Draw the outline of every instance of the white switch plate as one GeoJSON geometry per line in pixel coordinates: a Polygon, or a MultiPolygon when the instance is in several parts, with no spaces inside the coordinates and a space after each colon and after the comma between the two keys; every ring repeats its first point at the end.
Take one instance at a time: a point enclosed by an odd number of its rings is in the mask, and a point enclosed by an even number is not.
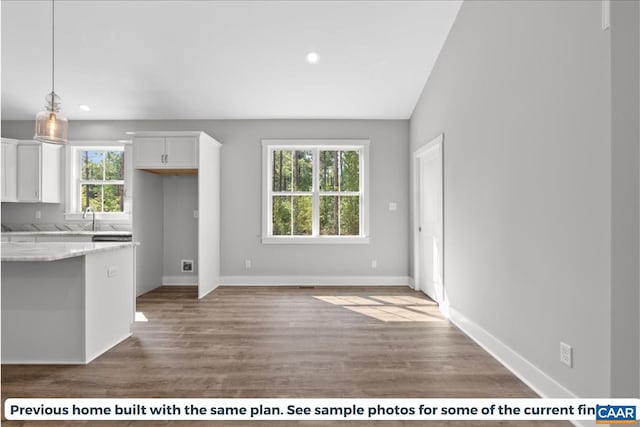
{"type": "Polygon", "coordinates": [[[37,219],[41,219],[41,211],[37,210],[36,212],[35,210],[35,218],[37,219]]]}
{"type": "Polygon", "coordinates": [[[245,267],[246,269],[250,269],[252,268],[252,264],[251,260],[245,260],[245,267]]]}
{"type": "Polygon", "coordinates": [[[373,269],[377,268],[377,260],[372,260],[371,263],[371,268],[373,269]]]}
{"type": "Polygon", "coordinates": [[[560,360],[561,362],[569,367],[572,367],[572,355],[573,357],[572,347],[568,344],[561,342],[560,345],[560,360]]]}
{"type": "Polygon", "coordinates": [[[390,202],[388,207],[389,211],[396,211],[397,209],[397,203],[393,202],[390,202]]]}
{"type": "Polygon", "coordinates": [[[193,218],[198,218],[199,213],[198,210],[194,210],[193,213],[193,218]]]}

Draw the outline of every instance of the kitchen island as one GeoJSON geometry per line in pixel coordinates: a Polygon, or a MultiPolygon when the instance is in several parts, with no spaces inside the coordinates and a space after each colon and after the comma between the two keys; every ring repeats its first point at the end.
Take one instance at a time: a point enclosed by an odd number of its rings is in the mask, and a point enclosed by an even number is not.
{"type": "Polygon", "coordinates": [[[89,362],[131,335],[131,328],[135,313],[135,242],[102,243],[63,242],[45,243],[2,243],[2,286],[2,341],[1,356],[3,364],[81,364],[89,362]]]}

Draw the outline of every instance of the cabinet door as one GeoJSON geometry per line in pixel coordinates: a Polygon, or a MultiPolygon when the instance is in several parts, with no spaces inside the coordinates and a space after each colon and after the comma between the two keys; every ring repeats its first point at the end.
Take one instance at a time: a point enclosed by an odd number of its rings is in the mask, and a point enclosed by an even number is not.
{"type": "Polygon", "coordinates": [[[165,166],[164,160],[165,150],[164,138],[158,138],[146,137],[144,138],[135,138],[133,143],[134,157],[134,168],[138,169],[151,168],[160,168],[165,166]]]}
{"type": "Polygon", "coordinates": [[[61,166],[63,147],[59,145],[47,144],[42,144],[40,149],[42,162],[41,170],[39,171],[41,183],[41,188],[40,201],[47,203],[60,203],[62,200],[62,170],[61,166]]]}
{"type": "Polygon", "coordinates": [[[40,147],[37,145],[20,145],[17,147],[18,167],[18,199],[22,202],[36,202],[40,200],[40,177],[39,173],[40,167],[40,147]]]}
{"type": "Polygon", "coordinates": [[[169,137],[165,138],[166,156],[166,162],[164,166],[167,168],[185,168],[189,169],[193,168],[197,168],[197,160],[196,137],[169,137]]]}
{"type": "Polygon", "coordinates": [[[14,143],[8,143],[2,142],[2,193],[1,198],[2,202],[13,202],[17,201],[17,145],[14,143]]]}

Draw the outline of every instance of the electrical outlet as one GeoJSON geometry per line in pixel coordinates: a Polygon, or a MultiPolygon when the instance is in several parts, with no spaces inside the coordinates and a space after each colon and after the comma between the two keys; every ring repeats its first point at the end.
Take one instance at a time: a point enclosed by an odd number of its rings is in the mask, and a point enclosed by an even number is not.
{"type": "Polygon", "coordinates": [[[246,269],[250,269],[252,268],[252,264],[251,260],[245,260],[245,267],[246,269]]]}
{"type": "Polygon", "coordinates": [[[573,354],[572,347],[568,344],[561,342],[560,343],[560,360],[561,362],[569,367],[572,367],[573,363],[573,354]]]}
{"type": "Polygon", "coordinates": [[[186,273],[191,273],[195,270],[193,270],[194,266],[194,261],[192,260],[182,259],[181,262],[181,272],[186,273]]]}
{"type": "Polygon", "coordinates": [[[199,214],[198,210],[194,210],[193,213],[193,218],[198,218],[199,214]]]}
{"type": "Polygon", "coordinates": [[[41,211],[37,210],[36,212],[35,210],[35,218],[37,219],[41,219],[41,211]]]}
{"type": "Polygon", "coordinates": [[[393,202],[390,202],[388,206],[389,211],[396,211],[397,209],[397,203],[393,202]]]}
{"type": "Polygon", "coordinates": [[[377,268],[377,260],[372,260],[371,263],[371,268],[373,269],[377,268]]]}

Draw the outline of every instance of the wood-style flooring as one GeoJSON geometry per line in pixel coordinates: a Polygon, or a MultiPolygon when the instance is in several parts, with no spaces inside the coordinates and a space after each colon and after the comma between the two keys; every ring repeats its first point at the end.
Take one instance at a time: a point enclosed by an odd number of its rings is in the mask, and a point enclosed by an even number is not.
{"type": "MultiPolygon", "coordinates": [[[[149,321],[136,323],[133,336],[85,366],[2,365],[2,401],[10,397],[165,397],[232,398],[288,397],[297,398],[447,398],[537,397],[530,389],[453,325],[441,317],[435,304],[419,293],[403,287],[220,287],[200,301],[194,287],[162,287],[138,298],[137,308],[149,321]]],[[[389,427],[410,425],[449,426],[570,426],[564,422],[363,422],[315,421],[293,422],[92,422],[68,422],[72,426],[126,425],[307,426],[340,426],[345,425],[389,427]]],[[[59,426],[60,422],[10,422],[3,419],[2,426],[59,426]]]]}

